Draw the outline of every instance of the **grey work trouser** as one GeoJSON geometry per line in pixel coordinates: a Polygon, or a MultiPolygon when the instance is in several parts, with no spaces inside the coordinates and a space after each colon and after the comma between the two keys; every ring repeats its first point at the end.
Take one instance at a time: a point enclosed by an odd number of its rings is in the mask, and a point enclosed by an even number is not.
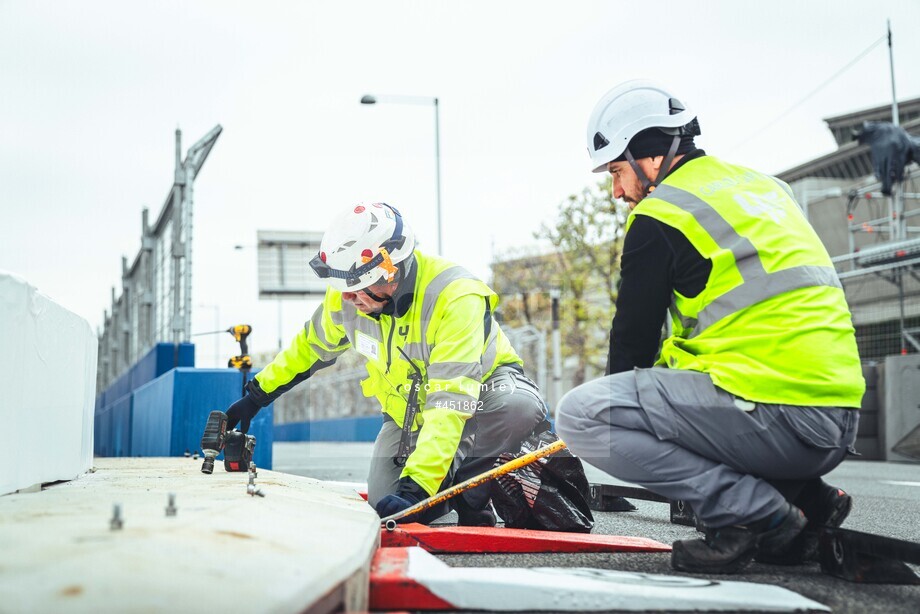
{"type": "Polygon", "coordinates": [[[595,380],[571,390],[559,403],[556,430],[574,453],[591,464],[624,481],[636,483],[670,499],[687,501],[705,526],[718,527],[757,521],[779,509],[785,498],[767,481],[815,479],[836,467],[853,448],[857,432],[858,412],[852,409],[751,403],[737,398],[714,385],[707,374],[677,369],[653,368],[620,373],[595,380]]]}
{"type": "MultiPolygon", "coordinates": [[[[466,423],[453,463],[438,491],[490,469],[499,455],[505,452],[519,453],[521,443],[546,416],[546,406],[536,385],[517,366],[499,366],[484,384],[479,397],[480,404],[476,412],[466,423]]],[[[384,496],[396,492],[402,469],[393,462],[397,454],[402,431],[393,419],[385,416],[382,428],[375,441],[368,478],[368,502],[374,507],[384,496]]],[[[460,495],[471,509],[484,509],[489,502],[489,486],[487,484],[460,495]]],[[[419,519],[426,523],[449,512],[450,506],[444,503],[419,519]]],[[[419,431],[413,431],[409,450],[414,452],[419,431]]]]}

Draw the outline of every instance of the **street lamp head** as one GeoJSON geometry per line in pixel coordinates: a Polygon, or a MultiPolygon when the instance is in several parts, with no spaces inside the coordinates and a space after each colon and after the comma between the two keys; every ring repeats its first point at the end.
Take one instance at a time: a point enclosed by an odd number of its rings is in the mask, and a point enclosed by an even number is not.
{"type": "Polygon", "coordinates": [[[363,96],[360,101],[361,104],[374,104],[378,101],[377,100],[373,95],[368,94],[363,96]]]}

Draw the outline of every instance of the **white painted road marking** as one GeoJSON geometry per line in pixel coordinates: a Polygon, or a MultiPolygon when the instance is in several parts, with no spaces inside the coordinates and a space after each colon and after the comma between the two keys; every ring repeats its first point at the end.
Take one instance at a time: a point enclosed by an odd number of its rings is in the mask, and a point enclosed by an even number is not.
{"type": "Polygon", "coordinates": [[[806,611],[829,612],[830,608],[782,587],[744,582],[701,579],[681,576],[672,576],[583,568],[470,568],[450,567],[421,548],[409,547],[408,552],[408,567],[404,576],[461,610],[528,611],[594,611],[598,610],[659,611],[746,611],[795,612],[806,611]]]}
{"type": "Polygon", "coordinates": [[[881,483],[897,485],[920,487],[920,482],[902,481],[880,480],[881,483]]]}

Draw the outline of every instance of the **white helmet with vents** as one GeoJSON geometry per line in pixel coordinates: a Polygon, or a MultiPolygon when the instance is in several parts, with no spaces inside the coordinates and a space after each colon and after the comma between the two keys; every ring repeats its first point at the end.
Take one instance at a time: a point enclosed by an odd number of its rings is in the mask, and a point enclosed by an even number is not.
{"type": "Polygon", "coordinates": [[[596,105],[589,119],[587,130],[587,143],[594,173],[607,171],[607,164],[623,155],[632,139],[641,132],[650,128],[657,128],[666,134],[677,136],[694,136],[700,133],[695,113],[662,86],[650,80],[638,79],[622,83],[605,94],[596,105]]]}
{"type": "Polygon", "coordinates": [[[320,252],[309,263],[313,271],[335,289],[348,292],[355,292],[375,284],[394,281],[398,272],[396,265],[410,257],[415,249],[415,237],[410,227],[404,222],[400,213],[393,207],[384,203],[373,203],[354,206],[336,220],[323,235],[320,252]]]}

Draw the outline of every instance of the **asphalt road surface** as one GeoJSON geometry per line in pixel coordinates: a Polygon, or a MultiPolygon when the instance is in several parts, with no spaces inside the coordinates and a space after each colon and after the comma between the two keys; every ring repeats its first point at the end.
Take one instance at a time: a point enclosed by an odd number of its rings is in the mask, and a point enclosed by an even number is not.
{"type": "MultiPolygon", "coordinates": [[[[846,461],[824,479],[854,495],[854,508],[843,527],[920,543],[920,464],[855,461],[846,461]]],[[[774,566],[754,563],[741,574],[733,576],[695,576],[720,580],[730,579],[781,586],[828,606],[836,613],[860,614],[920,613],[920,585],[908,586],[852,583],[823,574],[817,563],[791,567],[774,566]]],[[[306,443],[275,443],[273,449],[275,470],[326,480],[365,483],[372,444],[366,443],[306,443]]],[[[587,567],[659,574],[675,574],[669,563],[669,554],[639,553],[602,554],[531,554],[439,555],[448,565],[462,567],[587,567]]],[[[667,504],[632,500],[638,511],[615,513],[596,512],[594,533],[646,537],[666,543],[699,536],[691,527],[670,524],[667,504]]],[[[589,466],[587,470],[589,481],[616,484],[616,480],[589,466]]],[[[437,522],[454,523],[457,517],[451,514],[437,522]]]]}

